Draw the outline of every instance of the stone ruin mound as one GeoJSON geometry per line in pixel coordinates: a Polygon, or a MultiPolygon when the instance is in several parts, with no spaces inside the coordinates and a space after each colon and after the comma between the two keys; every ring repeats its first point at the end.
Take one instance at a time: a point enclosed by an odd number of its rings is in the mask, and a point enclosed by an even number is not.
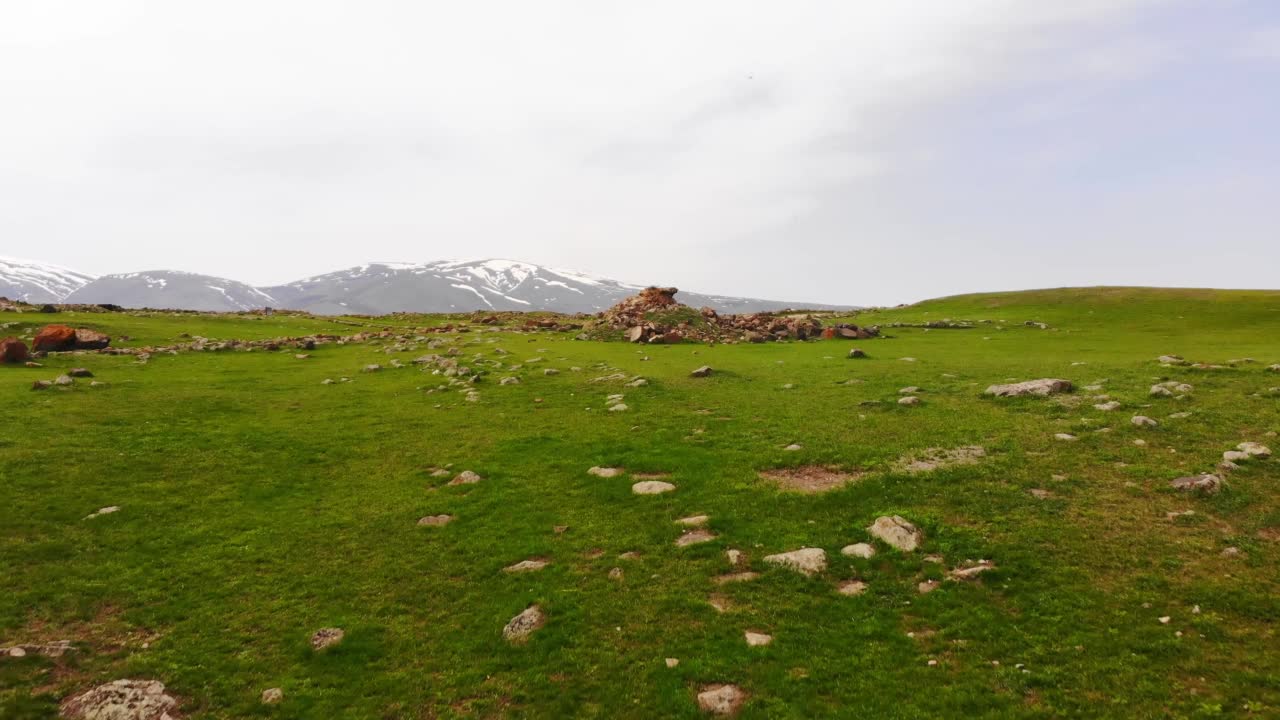
{"type": "Polygon", "coordinates": [[[676,301],[677,287],[648,287],[636,295],[628,297],[597,316],[595,328],[622,331],[631,343],[668,344],[689,340],[726,343],[831,338],[870,338],[879,335],[878,328],[860,328],[856,325],[842,324],[825,327],[818,318],[807,314],[762,313],[721,315],[708,306],[697,310],[676,301]]]}

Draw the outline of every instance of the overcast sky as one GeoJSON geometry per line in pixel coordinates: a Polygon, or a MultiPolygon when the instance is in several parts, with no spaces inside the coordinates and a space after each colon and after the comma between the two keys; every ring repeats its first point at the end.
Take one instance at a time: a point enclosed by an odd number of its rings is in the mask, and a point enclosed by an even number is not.
{"type": "Polygon", "coordinates": [[[425,261],[454,257],[505,257],[706,292],[839,303],[886,304],[970,291],[1092,284],[1280,287],[1280,3],[1270,0],[955,0],[787,2],[613,0],[484,2],[272,0],[28,0],[0,5],[0,254],[37,258],[96,274],[175,268],[270,285],[370,261],[425,261]]]}

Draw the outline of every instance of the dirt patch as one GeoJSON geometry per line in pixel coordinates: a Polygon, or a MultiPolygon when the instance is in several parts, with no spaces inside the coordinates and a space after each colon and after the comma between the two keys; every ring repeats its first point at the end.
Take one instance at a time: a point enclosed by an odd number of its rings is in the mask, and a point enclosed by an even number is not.
{"type": "Polygon", "coordinates": [[[954,466],[978,464],[986,455],[986,450],[980,446],[965,446],[956,448],[930,448],[911,456],[904,456],[894,463],[893,468],[898,471],[913,473],[921,473],[954,466]]]}
{"type": "Polygon", "coordinates": [[[861,472],[852,472],[829,466],[810,465],[797,467],[781,468],[760,472],[761,477],[775,483],[783,490],[812,494],[826,492],[843,486],[859,479],[865,474],[861,472]]]}

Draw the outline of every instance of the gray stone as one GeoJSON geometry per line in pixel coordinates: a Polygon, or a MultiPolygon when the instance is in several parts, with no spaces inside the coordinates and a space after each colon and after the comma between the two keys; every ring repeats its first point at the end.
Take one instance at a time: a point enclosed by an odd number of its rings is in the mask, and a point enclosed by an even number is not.
{"type": "Polygon", "coordinates": [[[63,702],[60,708],[61,717],[73,720],[172,720],[174,716],[169,713],[176,710],[178,704],[176,699],[165,693],[165,685],[158,681],[123,679],[100,685],[63,702]]]}
{"type": "Polygon", "coordinates": [[[1204,494],[1215,494],[1221,489],[1222,481],[1218,476],[1210,474],[1202,474],[1195,476],[1181,477],[1171,481],[1170,486],[1175,489],[1186,492],[1196,492],[1204,494]]]}
{"type": "Polygon", "coordinates": [[[639,495],[654,495],[674,491],[676,488],[673,484],[662,481],[649,480],[635,483],[632,487],[632,493],[639,495]]]}
{"type": "Polygon", "coordinates": [[[846,546],[841,549],[841,554],[847,556],[868,559],[874,556],[875,552],[875,548],[871,544],[865,543],[857,543],[846,546]]]}
{"type": "Polygon", "coordinates": [[[514,643],[525,643],[534,632],[546,624],[546,616],[537,604],[530,606],[510,620],[503,628],[502,635],[508,641],[514,643]]]}
{"type": "Polygon", "coordinates": [[[700,710],[713,715],[728,716],[736,715],[745,701],[747,695],[735,685],[727,684],[714,684],[705,686],[697,695],[697,699],[700,710]]]}
{"type": "Polygon", "coordinates": [[[903,552],[911,552],[917,549],[923,541],[923,533],[914,525],[900,516],[880,516],[867,530],[872,536],[903,552]]]}
{"type": "Polygon", "coordinates": [[[825,551],[820,548],[802,548],[794,551],[765,556],[763,560],[768,563],[787,568],[808,576],[812,576],[825,570],[827,564],[825,551]]]}
{"type": "Polygon", "coordinates": [[[1066,380],[1050,378],[1045,378],[1016,383],[990,386],[985,390],[985,394],[1001,397],[1034,396],[1045,396],[1065,392],[1070,392],[1073,388],[1072,384],[1066,380]]]}

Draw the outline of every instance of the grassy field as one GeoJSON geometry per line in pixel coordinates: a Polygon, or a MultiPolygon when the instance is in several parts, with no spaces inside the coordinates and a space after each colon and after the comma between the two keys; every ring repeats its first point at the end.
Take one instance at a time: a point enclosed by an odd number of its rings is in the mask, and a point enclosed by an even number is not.
{"type": "MultiPolygon", "coordinates": [[[[147,363],[95,354],[47,357],[42,368],[0,367],[0,646],[71,639],[76,650],[60,658],[0,658],[0,718],[56,718],[60,698],[120,677],[162,680],[188,718],[700,717],[695,695],[705,684],[734,683],[748,693],[740,718],[872,717],[1277,717],[1280,703],[1280,459],[1245,462],[1215,497],[1186,496],[1168,488],[1171,478],[1213,470],[1224,452],[1247,440],[1280,448],[1280,372],[1280,292],[1083,289],[965,296],[857,315],[857,324],[972,320],[974,329],[887,328],[884,340],[660,347],[573,340],[571,334],[504,331],[428,336],[507,367],[489,367],[474,402],[409,361],[432,350],[377,344],[322,345],[301,360],[292,351],[157,354],[147,363]],[[898,514],[920,526],[926,540],[914,554],[878,545],[871,560],[841,555],[878,516],[898,514]],[[824,465],[861,473],[856,482],[823,494],[790,493],[759,477],[767,469],[824,465]],[[995,399],[981,395],[987,384],[1044,377],[1069,378],[1078,388],[1068,397],[995,399]],[[928,448],[984,447],[981,462],[915,474],[896,469],[898,461],[928,448]],[[762,562],[763,556],[804,547],[825,549],[828,568],[812,578],[762,562]],[[503,624],[534,602],[548,620],[524,645],[504,641],[503,624]],[[84,366],[107,386],[31,392],[31,382],[84,366]],[[917,585],[980,558],[997,568],[922,595],[917,585]],[[706,513],[715,541],[678,548],[679,518],[706,513]],[[664,473],[677,490],[653,497],[632,494],[633,473],[664,473]],[[756,580],[719,585],[728,549],[740,550],[756,580]],[[1209,363],[1256,358],[1222,370],[1162,367],[1154,358],[1171,353],[1209,363]],[[1150,385],[1169,378],[1195,386],[1185,399],[1149,397],[1150,385]],[[308,638],[321,627],[343,627],[345,641],[320,653],[308,638]],[[476,471],[482,482],[452,487],[432,469],[476,471]],[[502,568],[532,557],[551,561],[538,572],[507,574],[502,568]],[[836,586],[854,577],[868,584],[864,595],[842,596],[836,586]],[[623,467],[628,474],[606,479],[587,474],[592,465],[623,467]],[[749,648],[744,631],[772,634],[772,645],[749,648]],[[649,380],[643,388],[598,378],[617,373],[649,380]],[[420,516],[452,514],[445,527],[418,527],[420,516]],[[919,386],[917,407],[896,403],[905,386],[919,386]],[[1103,393],[1123,405],[1110,413],[1093,408],[1103,393]],[[605,409],[611,393],[625,394],[626,412],[605,409]],[[283,702],[264,706],[261,692],[281,687],[283,702]],[[1156,418],[1158,427],[1134,427],[1133,414],[1156,418]],[[86,520],[91,511],[114,504],[120,512],[86,520]],[[688,377],[701,364],[716,370],[710,378],[688,377]],[[854,345],[871,357],[846,359],[854,345]]],[[[134,338],[124,346],[178,341],[180,334],[243,339],[424,324],[421,318],[358,319],[65,313],[57,316],[4,315],[5,322],[71,322],[134,338]]]]}

